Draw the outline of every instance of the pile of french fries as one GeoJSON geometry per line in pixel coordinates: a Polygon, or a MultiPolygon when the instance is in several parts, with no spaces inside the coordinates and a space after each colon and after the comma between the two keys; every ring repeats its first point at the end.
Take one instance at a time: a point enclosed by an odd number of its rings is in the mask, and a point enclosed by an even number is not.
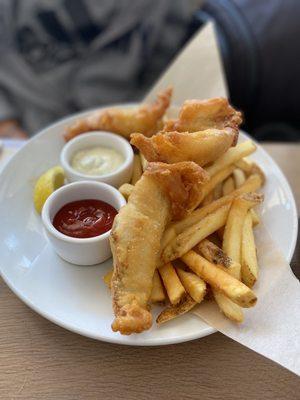
{"type": "MultiPolygon", "coordinates": [[[[263,195],[256,192],[263,186],[265,179],[264,174],[256,164],[247,158],[251,154],[256,150],[255,144],[249,140],[229,149],[226,153],[205,169],[211,178],[203,187],[201,202],[194,211],[182,220],[171,223],[166,229],[161,245],[161,257],[162,263],[154,273],[151,303],[170,303],[157,317],[157,323],[163,323],[187,312],[206,298],[213,298],[224,315],[231,320],[239,323],[244,320],[243,308],[253,307],[257,299],[252,289],[258,278],[258,266],[253,228],[261,222],[254,208],[263,201],[263,195]]],[[[146,161],[141,154],[136,154],[134,160],[134,170],[131,183],[122,185],[119,190],[127,200],[136,182],[139,180],[146,165],[146,161]]],[[[111,271],[104,278],[105,283],[110,287],[111,271]]]]}

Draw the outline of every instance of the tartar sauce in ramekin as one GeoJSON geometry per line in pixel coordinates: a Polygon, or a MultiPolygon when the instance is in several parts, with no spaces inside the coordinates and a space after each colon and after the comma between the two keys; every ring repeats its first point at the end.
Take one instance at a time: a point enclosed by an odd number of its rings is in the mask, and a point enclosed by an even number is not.
{"type": "Polygon", "coordinates": [[[96,147],[86,148],[78,151],[74,154],[71,160],[71,165],[73,169],[80,173],[93,176],[106,175],[113,172],[119,168],[123,164],[125,160],[122,154],[116,150],[112,148],[98,146],[96,147]]]}

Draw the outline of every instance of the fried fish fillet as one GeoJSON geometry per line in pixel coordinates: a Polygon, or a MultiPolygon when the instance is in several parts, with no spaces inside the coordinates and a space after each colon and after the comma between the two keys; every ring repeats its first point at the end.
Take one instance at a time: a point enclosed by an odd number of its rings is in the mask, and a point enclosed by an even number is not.
{"type": "Polygon", "coordinates": [[[169,106],[172,94],[172,89],[169,88],[158,94],[157,99],[151,104],[145,104],[137,108],[109,108],[93,112],[92,114],[77,121],[75,123],[68,127],[66,134],[64,136],[67,141],[82,133],[97,130],[101,130],[113,132],[125,137],[125,138],[129,138],[131,133],[135,132],[139,132],[147,136],[150,136],[159,131],[162,126],[162,118],[166,110],[169,106]]]}
{"type": "Polygon", "coordinates": [[[149,138],[139,134],[131,134],[131,143],[137,147],[149,162],[158,161],[168,163],[175,163],[188,160],[196,162],[198,165],[203,166],[215,160],[228,150],[232,146],[236,144],[238,133],[236,129],[228,128],[223,129],[207,129],[203,131],[188,133],[190,132],[162,132],[149,138]]]}
{"type": "Polygon", "coordinates": [[[195,132],[212,128],[219,129],[230,128],[237,129],[242,122],[242,114],[234,109],[225,98],[214,98],[207,100],[186,100],[181,108],[178,120],[171,120],[167,121],[164,127],[163,131],[195,132]]]}
{"type": "Polygon", "coordinates": [[[148,304],[152,288],[152,278],[159,261],[160,253],[160,242],[167,223],[172,219],[182,218],[186,213],[196,205],[201,195],[201,186],[208,178],[206,172],[199,166],[192,162],[184,162],[176,164],[150,163],[140,180],[136,184],[129,198],[128,202],[120,211],[115,219],[111,233],[110,240],[114,263],[114,271],[112,279],[112,294],[115,319],[112,325],[113,331],[118,331],[123,334],[138,333],[150,328],[152,324],[152,317],[148,304]]]}

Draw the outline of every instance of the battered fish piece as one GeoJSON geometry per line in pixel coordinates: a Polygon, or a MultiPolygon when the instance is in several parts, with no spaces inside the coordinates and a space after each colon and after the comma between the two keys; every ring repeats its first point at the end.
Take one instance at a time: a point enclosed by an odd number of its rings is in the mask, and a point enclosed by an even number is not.
{"type": "Polygon", "coordinates": [[[168,88],[163,92],[159,93],[156,100],[151,104],[145,104],[137,108],[110,108],[97,111],[86,117],[78,120],[68,128],[66,134],[64,135],[66,142],[78,135],[89,131],[100,130],[108,131],[116,133],[129,139],[131,133],[136,132],[140,132],[147,136],[150,136],[159,131],[163,127],[162,118],[166,110],[169,106],[172,94],[172,88],[168,88]]]}
{"type": "Polygon", "coordinates": [[[215,160],[223,154],[232,146],[236,144],[238,136],[238,131],[230,128],[226,128],[222,130],[216,129],[208,129],[203,131],[188,133],[190,132],[162,132],[149,138],[139,134],[131,134],[131,144],[135,145],[142,153],[149,162],[158,161],[168,163],[175,163],[188,160],[196,162],[198,165],[203,166],[215,160]]]}
{"type": "Polygon", "coordinates": [[[209,178],[204,170],[193,162],[184,162],[171,165],[160,163],[150,163],[140,180],[136,184],[126,204],[115,218],[111,233],[110,240],[114,263],[114,271],[112,279],[112,294],[115,319],[112,325],[112,330],[128,335],[132,333],[139,333],[150,328],[152,324],[152,316],[148,305],[151,293],[153,274],[159,262],[160,252],[160,242],[167,223],[172,219],[180,219],[197,204],[201,195],[201,185],[209,178]]]}
{"type": "Polygon", "coordinates": [[[181,108],[178,120],[171,120],[167,121],[164,127],[164,131],[195,132],[212,128],[219,129],[223,129],[227,127],[234,129],[237,129],[242,122],[242,116],[241,112],[235,110],[229,103],[227,99],[223,98],[215,98],[207,100],[186,100],[181,108]]]}

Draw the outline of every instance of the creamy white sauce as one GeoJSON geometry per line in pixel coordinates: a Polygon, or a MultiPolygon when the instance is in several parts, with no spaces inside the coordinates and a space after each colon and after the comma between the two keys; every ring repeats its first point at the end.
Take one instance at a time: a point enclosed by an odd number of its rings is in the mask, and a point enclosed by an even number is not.
{"type": "Polygon", "coordinates": [[[114,172],[120,165],[124,163],[125,159],[121,153],[114,149],[100,146],[97,146],[80,150],[76,152],[71,161],[71,165],[76,171],[84,174],[93,176],[100,175],[105,175],[114,172]]]}

